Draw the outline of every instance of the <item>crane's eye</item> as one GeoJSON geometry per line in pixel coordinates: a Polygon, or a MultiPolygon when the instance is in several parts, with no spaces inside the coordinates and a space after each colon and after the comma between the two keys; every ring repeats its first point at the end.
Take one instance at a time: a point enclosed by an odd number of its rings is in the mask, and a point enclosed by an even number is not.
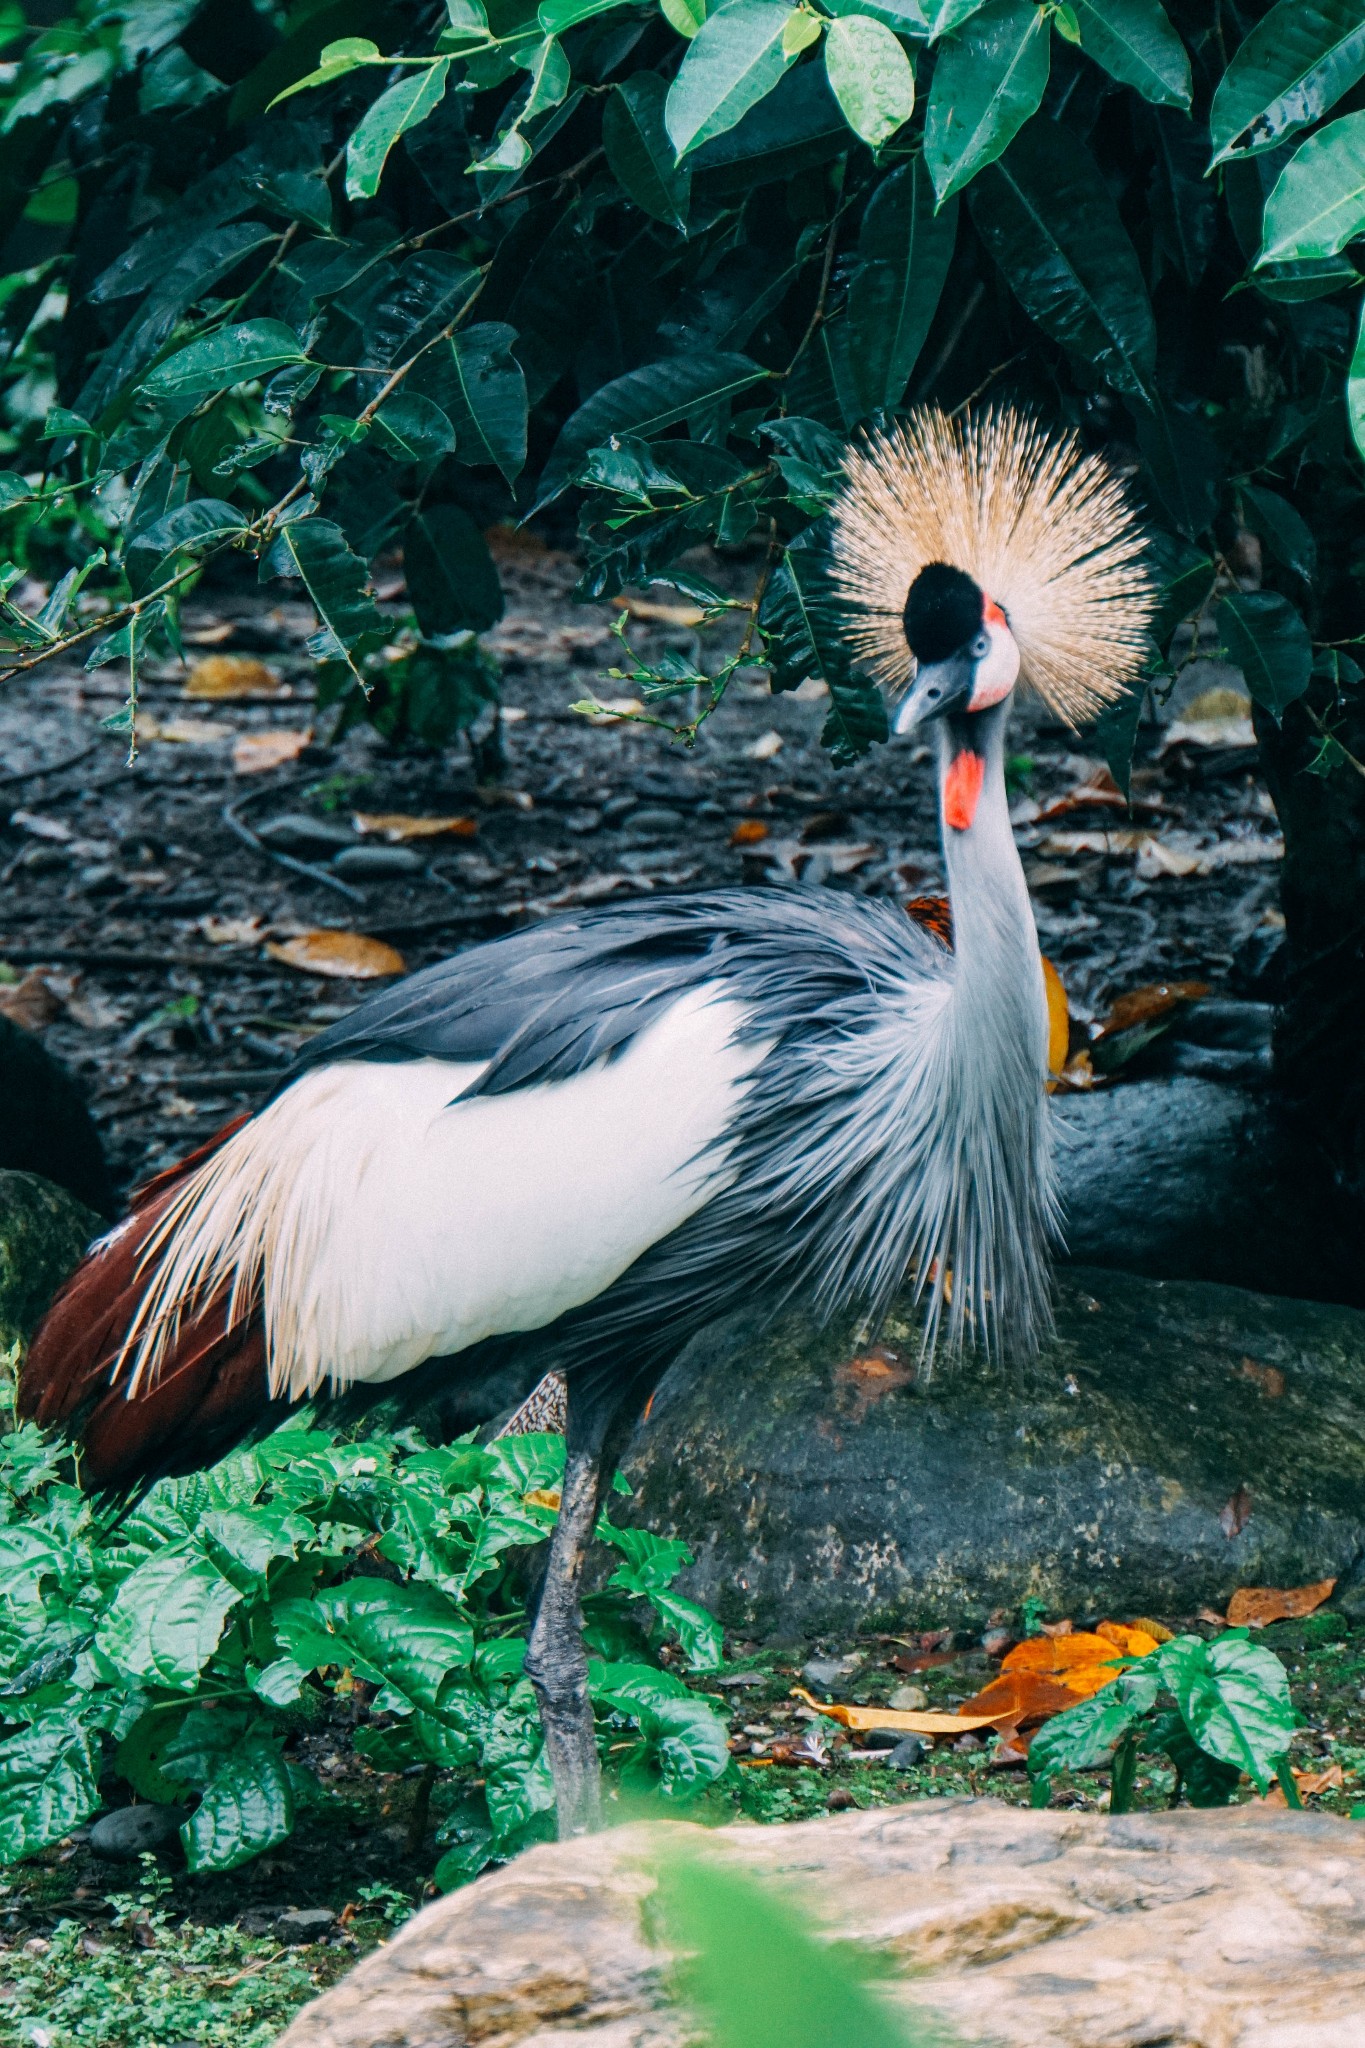
{"type": "Polygon", "coordinates": [[[983,630],[972,643],[970,651],[972,658],[978,661],[984,658],[990,650],[990,638],[983,630]]]}

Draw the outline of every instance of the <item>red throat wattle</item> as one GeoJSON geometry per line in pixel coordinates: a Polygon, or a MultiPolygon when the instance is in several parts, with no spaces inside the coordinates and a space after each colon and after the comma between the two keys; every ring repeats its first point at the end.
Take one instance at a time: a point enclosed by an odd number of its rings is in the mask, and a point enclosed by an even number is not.
{"type": "Polygon", "coordinates": [[[945,774],[943,788],[943,814],[946,825],[955,830],[964,832],[971,827],[983,786],[985,767],[984,757],[965,748],[954,756],[945,774]]]}

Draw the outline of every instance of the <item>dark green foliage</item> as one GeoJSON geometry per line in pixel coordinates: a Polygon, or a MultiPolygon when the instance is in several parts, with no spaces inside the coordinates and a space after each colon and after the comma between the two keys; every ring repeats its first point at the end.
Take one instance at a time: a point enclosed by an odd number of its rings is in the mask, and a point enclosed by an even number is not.
{"type": "MultiPolygon", "coordinates": [[[[53,581],[72,566],[117,607],[91,659],[129,664],[176,633],[178,599],[217,552],[237,548],[300,580],[319,611],[318,657],[347,665],[346,717],[365,711],[392,735],[450,737],[464,714],[418,704],[437,667],[411,656],[375,669],[376,649],[413,628],[369,596],[373,557],[401,545],[422,643],[482,629],[499,616],[496,569],[478,537],[490,521],[581,503],[586,596],[657,578],[695,587],[687,551],[712,540],[752,565],[748,612],[747,657],[771,660],[777,688],[819,674],[833,692],[826,741],[848,760],[885,735],[883,715],[813,616],[796,542],[828,506],[846,438],[899,406],[1013,396],[1134,468],[1167,589],[1153,674],[1216,634],[1273,718],[1306,692],[1320,714],[1338,705],[1314,658],[1358,631],[1365,381],[1354,248],[1365,227],[1365,44],[1354,0],[1231,0],[1214,22],[1197,0],[988,1],[846,0],[799,9],[782,0],[594,0],[463,0],[440,21],[409,0],[242,12],[227,0],[161,9],[84,0],[61,25],[14,34],[0,143],[0,209],[11,243],[0,314],[14,376],[1,436],[0,512],[8,554],[53,581]],[[1237,536],[1260,540],[1259,578],[1237,536]]],[[[3,607],[10,661],[32,662],[71,633],[71,620],[3,607]]],[[[736,664],[689,676],[709,716],[736,664]]],[[[1122,777],[1125,721],[1104,742],[1122,777]]]]}
{"type": "MultiPolygon", "coordinates": [[[[0,1862],[32,1856],[100,1809],[102,1768],[143,1798],[192,1807],[180,1835],[191,1870],[230,1870],[284,1841],[317,1782],[291,1754],[291,1737],[337,1698],[361,1708],[355,1746],[388,1771],[426,1763],[478,1777],[460,1809],[462,1837],[439,1876],[451,1885],[548,1830],[553,1798],[532,1690],[522,1673],[525,1612],[515,1553],[543,1541],[553,1523],[564,1441],[547,1435],[432,1449],[412,1430],[352,1441],[303,1419],[202,1474],[160,1483],[124,1518],[95,1508],[74,1483],[69,1456],[30,1424],[0,1440],[0,1862]]],[[[687,1548],[602,1519],[598,1532],[622,1558],[605,1590],[588,1601],[592,1692],[611,1754],[633,1784],[683,1799],[711,1784],[727,1767],[726,1725],[708,1701],[651,1660],[650,1637],[670,1633],[693,1671],[719,1666],[720,1633],[709,1615],[671,1589],[687,1548]]]]}

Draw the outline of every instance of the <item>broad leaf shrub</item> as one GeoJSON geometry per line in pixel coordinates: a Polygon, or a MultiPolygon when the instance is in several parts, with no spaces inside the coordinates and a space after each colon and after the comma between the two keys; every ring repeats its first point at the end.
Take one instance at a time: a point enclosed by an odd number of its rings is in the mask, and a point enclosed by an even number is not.
{"type": "Polygon", "coordinates": [[[1272,1652],[1251,1642],[1246,1629],[1230,1629],[1210,1642],[1195,1636],[1175,1636],[1141,1659],[1127,1662],[1111,1683],[1049,1721],[1033,1738],[1028,1757],[1034,1804],[1046,1805],[1053,1774],[1111,1764],[1111,1812],[1130,1810],[1139,1754],[1164,1755],[1176,1771],[1172,1805],[1184,1794],[1195,1807],[1227,1805],[1244,1774],[1261,1794],[1278,1778],[1291,1805],[1301,1804],[1286,1759],[1298,1719],[1291,1703],[1285,1666],[1272,1652]]]}
{"type": "MultiPolygon", "coordinates": [[[[140,1797],[191,1808],[180,1835],[191,1870],[230,1870],[287,1838],[300,1805],[321,1795],[317,1780],[290,1753],[290,1736],[327,1710],[327,1697],[368,1703],[354,1744],[385,1771],[422,1763],[475,1778],[455,1814],[437,1880],[449,1887],[551,1830],[553,1795],[531,1686],[523,1674],[525,1599],[514,1554],[543,1541],[554,1522],[564,1440],[548,1434],[432,1448],[413,1430],[349,1438],[299,1421],[191,1478],[160,1481],[123,1520],[101,1510],[80,1490],[67,1452],[28,1424],[0,1440],[0,1861],[14,1861],[57,1841],[102,1806],[101,1784],[118,1779],[140,1797]]],[[[710,1703],[653,1660],[649,1637],[670,1633],[694,1671],[718,1667],[721,1636],[711,1616],[670,1589],[686,1546],[603,1520],[599,1532],[620,1556],[605,1590],[588,1601],[591,1690],[604,1742],[628,1784],[681,1800],[716,1779],[728,1764],[726,1725],[710,1703]]]]}
{"type": "MultiPolygon", "coordinates": [[[[1133,474],[1153,526],[1164,598],[1151,655],[1155,677],[1216,644],[1239,665],[1269,721],[1304,699],[1318,770],[1342,763],[1356,703],[1365,385],[1357,248],[1365,225],[1365,38],[1355,0],[754,0],[393,0],[374,7],[84,0],[50,27],[0,16],[9,67],[0,95],[0,320],[10,373],[0,426],[0,661],[22,668],[63,647],[126,673],[131,733],[143,656],[179,645],[178,608],[210,557],[242,558],[310,598],[323,697],[400,740],[440,744],[476,716],[496,690],[475,643],[503,605],[489,525],[579,509],[585,596],[661,579],[743,625],[743,643],[719,663],[624,667],[650,717],[689,740],[742,660],[766,662],[778,690],[816,676],[830,686],[826,743],[847,760],[886,735],[884,708],[831,629],[820,574],[823,521],[848,437],[911,402],[1011,395],[1075,425],[1133,474]],[[369,565],[399,547],[410,610],[376,603],[369,565]],[[742,556],[748,589],[697,572],[698,542],[742,556]]],[[[1125,775],[1137,699],[1106,719],[1099,742],[1125,775]]]]}

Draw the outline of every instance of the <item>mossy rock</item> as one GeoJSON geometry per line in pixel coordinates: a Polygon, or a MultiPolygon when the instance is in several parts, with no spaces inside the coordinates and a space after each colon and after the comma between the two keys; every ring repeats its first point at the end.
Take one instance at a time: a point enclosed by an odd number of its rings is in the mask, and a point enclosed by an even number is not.
{"type": "Polygon", "coordinates": [[[18,1338],[27,1338],[60,1286],[72,1272],[89,1242],[103,1226],[100,1217],[61,1187],[32,1173],[0,1170],[0,1347],[8,1348],[18,1338]]]}
{"type": "Polygon", "coordinates": [[[1059,1275],[1057,1336],[1034,1365],[994,1369],[975,1358],[923,1380],[910,1314],[890,1317],[877,1346],[858,1343],[849,1325],[820,1328],[796,1314],[767,1330],[741,1317],[702,1335],[663,1382],[624,1467],[636,1493],[628,1518],[690,1542],[697,1561],[679,1584],[740,1630],[792,1634],[961,1622],[1038,1597],[1055,1616],[1187,1615],[1247,1584],[1290,1586],[1345,1572],[1365,1548],[1365,1312],[1193,1282],[1170,1282],[1075,1266],[1059,1275]]]}

